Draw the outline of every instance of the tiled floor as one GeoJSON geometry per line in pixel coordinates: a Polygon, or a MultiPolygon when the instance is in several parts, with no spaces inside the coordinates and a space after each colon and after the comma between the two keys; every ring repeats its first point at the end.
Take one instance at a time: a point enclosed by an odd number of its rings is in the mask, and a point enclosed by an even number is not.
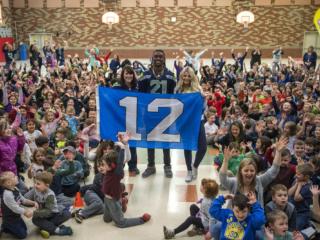
{"type": "MultiPolygon", "coordinates": [[[[126,229],[119,229],[112,224],[103,223],[102,216],[98,216],[85,220],[81,225],[76,223],[74,219],[70,219],[66,224],[72,226],[75,234],[71,237],[62,238],[64,239],[91,240],[107,239],[118,240],[154,240],[163,239],[162,226],[175,227],[186,219],[189,213],[189,207],[191,203],[196,201],[201,195],[199,188],[199,183],[203,177],[217,179],[217,173],[212,165],[213,155],[215,152],[209,149],[199,169],[199,176],[198,180],[187,185],[184,180],[186,173],[186,168],[184,162],[183,151],[174,150],[171,152],[174,177],[171,180],[164,177],[162,164],[162,151],[156,151],[157,169],[157,174],[144,180],[141,176],[133,177],[129,177],[127,171],[124,181],[130,191],[128,210],[125,216],[130,217],[140,216],[146,212],[150,213],[152,217],[151,221],[143,225],[126,229]]],[[[142,149],[138,151],[139,163],[139,168],[141,172],[146,168],[146,150],[142,149]]],[[[36,229],[33,225],[30,220],[26,220],[28,227],[30,233],[28,239],[41,239],[36,229]]],[[[185,233],[177,235],[175,239],[204,239],[201,236],[190,238],[185,233]]],[[[4,234],[0,239],[11,239],[9,235],[4,234]]],[[[54,236],[50,239],[61,239],[61,237],[54,236]]],[[[89,176],[88,184],[92,180],[92,176],[89,176]]]]}

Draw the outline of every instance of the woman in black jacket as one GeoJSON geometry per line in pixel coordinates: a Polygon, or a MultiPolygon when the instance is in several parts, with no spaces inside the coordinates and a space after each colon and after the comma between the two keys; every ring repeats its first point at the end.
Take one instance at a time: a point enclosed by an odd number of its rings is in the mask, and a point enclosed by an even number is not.
{"type": "MultiPolygon", "coordinates": [[[[137,91],[137,80],[136,75],[133,68],[129,65],[125,65],[122,69],[120,79],[120,81],[113,86],[114,88],[119,89],[130,91],[137,91]]],[[[129,168],[129,172],[132,177],[132,175],[134,176],[139,174],[140,172],[138,168],[137,167],[137,152],[135,147],[130,147],[131,159],[128,163],[129,168]]]]}

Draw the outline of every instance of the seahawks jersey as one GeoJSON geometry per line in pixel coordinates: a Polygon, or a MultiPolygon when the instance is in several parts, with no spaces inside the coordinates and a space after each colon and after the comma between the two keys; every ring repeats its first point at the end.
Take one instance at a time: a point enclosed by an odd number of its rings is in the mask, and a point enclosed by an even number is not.
{"type": "Polygon", "coordinates": [[[149,93],[169,94],[173,94],[176,85],[176,81],[172,72],[166,68],[165,67],[163,74],[160,76],[156,77],[153,71],[154,70],[149,69],[148,71],[144,72],[142,77],[140,81],[138,83],[138,87],[140,92],[149,93]]]}

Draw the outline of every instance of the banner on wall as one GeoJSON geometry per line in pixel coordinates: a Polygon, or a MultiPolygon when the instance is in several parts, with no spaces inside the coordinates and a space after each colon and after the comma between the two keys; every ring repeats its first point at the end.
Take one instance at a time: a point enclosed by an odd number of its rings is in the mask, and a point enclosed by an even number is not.
{"type": "Polygon", "coordinates": [[[98,130],[102,139],[117,141],[117,137],[118,133],[130,132],[131,136],[130,146],[134,147],[151,148],[161,148],[197,150],[199,132],[201,117],[203,110],[203,99],[200,93],[180,94],[149,94],[119,90],[103,87],[98,87],[97,91],[98,130]]]}
{"type": "Polygon", "coordinates": [[[13,44],[14,42],[14,38],[12,36],[12,32],[11,28],[4,27],[0,27],[0,62],[4,62],[5,60],[5,58],[2,50],[4,43],[9,42],[7,43],[13,44]]]}

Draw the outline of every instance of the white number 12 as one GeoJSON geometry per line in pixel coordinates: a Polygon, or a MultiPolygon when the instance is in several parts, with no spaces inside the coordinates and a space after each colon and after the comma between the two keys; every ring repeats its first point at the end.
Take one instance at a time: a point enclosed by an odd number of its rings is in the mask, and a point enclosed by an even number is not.
{"type": "MultiPolygon", "coordinates": [[[[177,99],[154,99],[148,106],[148,112],[158,112],[160,108],[170,108],[171,110],[170,114],[163,119],[147,136],[147,141],[155,141],[176,142],[180,142],[180,134],[167,134],[163,133],[179,118],[183,111],[183,103],[177,99]]],[[[137,97],[125,97],[119,101],[121,107],[126,107],[126,131],[131,133],[131,140],[141,140],[141,134],[137,133],[137,101],[138,101],[137,97]]]]}

